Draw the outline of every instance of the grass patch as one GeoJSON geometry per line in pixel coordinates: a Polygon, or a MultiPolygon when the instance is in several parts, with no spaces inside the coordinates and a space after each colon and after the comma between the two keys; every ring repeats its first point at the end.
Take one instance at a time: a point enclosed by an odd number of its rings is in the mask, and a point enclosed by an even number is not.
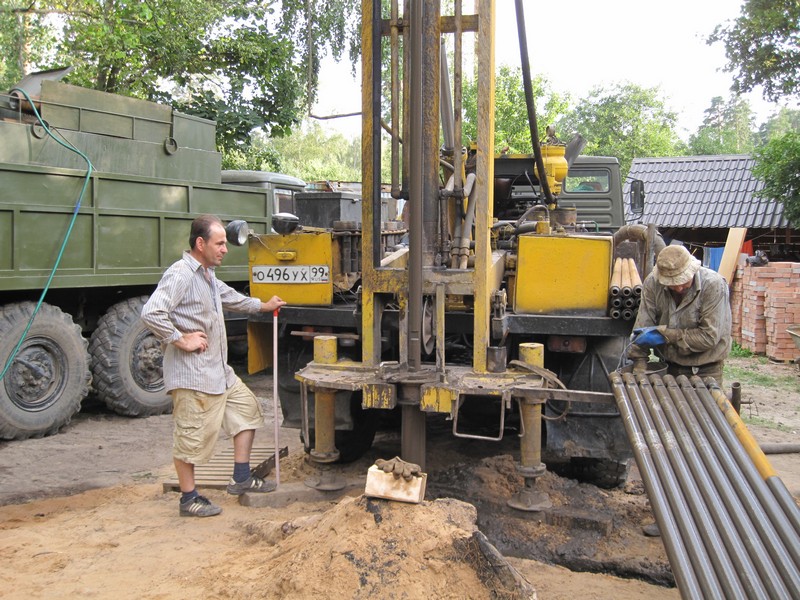
{"type": "Polygon", "coordinates": [[[730,353],[730,357],[741,358],[749,358],[755,355],[753,352],[745,348],[744,348],[735,341],[732,341],[732,347],[730,353]]]}
{"type": "Polygon", "coordinates": [[[752,417],[746,417],[742,416],[742,420],[748,425],[758,426],[789,433],[794,431],[792,428],[780,423],[775,422],[758,416],[752,417]]]}
{"type": "Polygon", "coordinates": [[[743,367],[736,365],[725,364],[723,369],[725,381],[728,382],[738,381],[745,385],[754,385],[766,388],[780,390],[785,390],[800,393],[800,379],[795,375],[783,375],[777,376],[764,373],[758,371],[756,362],[760,362],[760,356],[759,359],[751,365],[743,367]]]}

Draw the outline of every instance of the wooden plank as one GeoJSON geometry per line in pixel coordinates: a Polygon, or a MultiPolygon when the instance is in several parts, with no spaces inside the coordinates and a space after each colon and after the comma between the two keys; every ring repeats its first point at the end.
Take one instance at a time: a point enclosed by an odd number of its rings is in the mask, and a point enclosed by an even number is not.
{"type": "Polygon", "coordinates": [[[719,272],[725,279],[731,286],[735,272],[738,257],[747,232],[747,228],[730,228],[728,234],[719,268],[719,272]]]}
{"type": "MultiPolygon", "coordinates": [[[[216,454],[208,463],[195,466],[195,481],[197,489],[225,489],[233,472],[234,458],[233,447],[216,454]]],[[[272,471],[275,465],[275,452],[273,448],[267,447],[253,447],[251,451],[251,463],[257,463],[256,467],[251,467],[251,473],[264,479],[272,471]]],[[[181,491],[175,475],[171,479],[164,481],[162,488],[164,492],[175,491],[181,491]]],[[[280,458],[286,458],[288,454],[288,447],[282,447],[279,452],[280,458]]]]}

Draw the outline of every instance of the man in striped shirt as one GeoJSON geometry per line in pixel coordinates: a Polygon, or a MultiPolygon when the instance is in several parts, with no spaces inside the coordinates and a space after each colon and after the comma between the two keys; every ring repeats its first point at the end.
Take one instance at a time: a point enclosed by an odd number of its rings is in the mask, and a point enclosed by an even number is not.
{"type": "Polygon", "coordinates": [[[265,302],[243,295],[215,277],[215,267],[220,265],[227,251],[225,230],[219,217],[204,214],[193,221],[189,240],[191,249],[166,270],[156,289],[142,310],[142,321],[164,345],[163,371],[166,390],[172,395],[174,424],[173,457],[181,491],[180,516],[208,517],[221,513],[221,509],[199,494],[195,488],[194,466],[208,461],[211,457],[221,428],[234,437],[234,472],[227,489],[228,493],[238,495],[248,492],[268,492],[275,489],[275,483],[251,475],[249,463],[256,428],[263,424],[263,414],[258,400],[227,363],[227,342],[223,310],[245,313],[272,312],[286,303],[276,296],[265,302]]]}

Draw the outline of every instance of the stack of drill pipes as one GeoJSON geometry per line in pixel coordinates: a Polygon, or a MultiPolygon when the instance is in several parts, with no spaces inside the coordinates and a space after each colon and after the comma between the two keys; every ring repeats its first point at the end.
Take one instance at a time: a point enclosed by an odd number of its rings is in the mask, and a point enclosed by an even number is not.
{"type": "Polygon", "coordinates": [[[632,258],[628,258],[631,277],[631,286],[634,294],[637,298],[641,296],[642,292],[642,281],[637,268],[635,262],[632,258]]]}
{"type": "Polygon", "coordinates": [[[678,589],[684,598],[702,598],[701,589],[693,565],[689,560],[686,548],[677,530],[677,526],[669,505],[664,487],[656,473],[653,456],[632,407],[629,392],[630,387],[624,383],[621,373],[612,372],[609,377],[613,394],[624,426],[653,511],[657,518],[662,534],[662,539],[678,589]]]}
{"type": "Polygon", "coordinates": [[[792,522],[758,471],[752,460],[733,431],[701,379],[695,376],[690,383],[687,378],[686,386],[696,390],[696,396],[700,405],[710,417],[720,434],[720,443],[730,450],[731,459],[740,470],[753,498],[753,502],[757,503],[762,515],[756,523],[760,535],[789,589],[793,590],[793,598],[800,598],[800,538],[792,522]]]}
{"type": "MultiPolygon", "coordinates": [[[[673,439],[662,439],[647,408],[643,393],[644,386],[640,388],[636,377],[631,373],[624,373],[623,377],[629,394],[632,408],[653,458],[657,478],[663,482],[669,509],[677,525],[677,534],[681,539],[697,576],[703,598],[726,598],[726,591],[717,576],[711,557],[711,550],[705,546],[699,532],[698,527],[693,519],[686,494],[679,483],[679,478],[670,459],[669,454],[674,454],[675,444],[673,439]]],[[[656,514],[657,520],[660,528],[664,515],[656,514]]],[[[640,381],[647,381],[643,375],[640,381]]]]}
{"type": "Polygon", "coordinates": [[[792,559],[782,541],[783,532],[773,524],[785,517],[741,445],[733,433],[699,377],[692,377],[696,389],[685,375],[675,378],[685,397],[685,403],[691,409],[713,448],[724,472],[724,478],[732,484],[743,506],[741,514],[746,515],[756,534],[749,528],[740,531],[742,539],[755,544],[760,541],[767,550],[754,552],[751,557],[765,584],[777,588],[771,597],[788,597],[800,599],[800,573],[797,562],[792,559]],[[757,540],[748,539],[757,534],[757,540]]]}
{"type": "Polygon", "coordinates": [[[758,572],[750,558],[751,554],[758,554],[758,547],[749,552],[747,547],[760,546],[762,556],[766,551],[759,543],[754,529],[750,526],[752,534],[742,540],[733,521],[740,522],[739,530],[747,527],[746,518],[731,485],[724,476],[713,454],[712,448],[686,403],[680,389],[672,378],[667,378],[669,386],[659,377],[650,377],[652,389],[680,446],[692,475],[709,510],[715,527],[706,522],[704,532],[708,538],[715,541],[719,536],[726,549],[725,555],[731,563],[747,598],[766,598],[768,594],[758,572]],[[683,416],[675,405],[680,403],[684,405],[683,416]]]}
{"type": "MultiPolygon", "coordinates": [[[[770,489],[790,522],[796,536],[800,536],[800,509],[794,499],[765,456],[768,444],[763,448],[759,446],[734,409],[725,395],[713,379],[707,378],[704,382],[706,386],[739,440],[753,461],[760,475],[770,489]]],[[[797,562],[800,550],[797,550],[793,555],[797,562]]],[[[788,531],[782,522],[780,531],[788,531]]],[[[794,544],[798,544],[797,538],[793,538],[794,544]]]]}
{"type": "Polygon", "coordinates": [[[623,258],[617,257],[614,262],[612,273],[611,282],[609,290],[610,296],[613,298],[620,295],[621,289],[622,265],[623,258]]]}

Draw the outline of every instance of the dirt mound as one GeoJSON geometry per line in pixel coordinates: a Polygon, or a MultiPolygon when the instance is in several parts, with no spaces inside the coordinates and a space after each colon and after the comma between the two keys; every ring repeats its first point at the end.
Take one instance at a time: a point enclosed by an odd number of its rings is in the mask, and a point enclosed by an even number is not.
{"type": "Polygon", "coordinates": [[[243,528],[249,550],[234,558],[230,557],[214,569],[217,581],[214,587],[214,594],[239,598],[262,597],[263,591],[254,594],[251,579],[258,579],[258,590],[269,590],[269,596],[287,599],[323,598],[382,599],[409,598],[515,598],[520,596],[500,582],[481,551],[475,538],[477,513],[471,505],[452,499],[443,499],[416,505],[360,497],[344,499],[323,514],[286,521],[255,520],[243,528]]]}

